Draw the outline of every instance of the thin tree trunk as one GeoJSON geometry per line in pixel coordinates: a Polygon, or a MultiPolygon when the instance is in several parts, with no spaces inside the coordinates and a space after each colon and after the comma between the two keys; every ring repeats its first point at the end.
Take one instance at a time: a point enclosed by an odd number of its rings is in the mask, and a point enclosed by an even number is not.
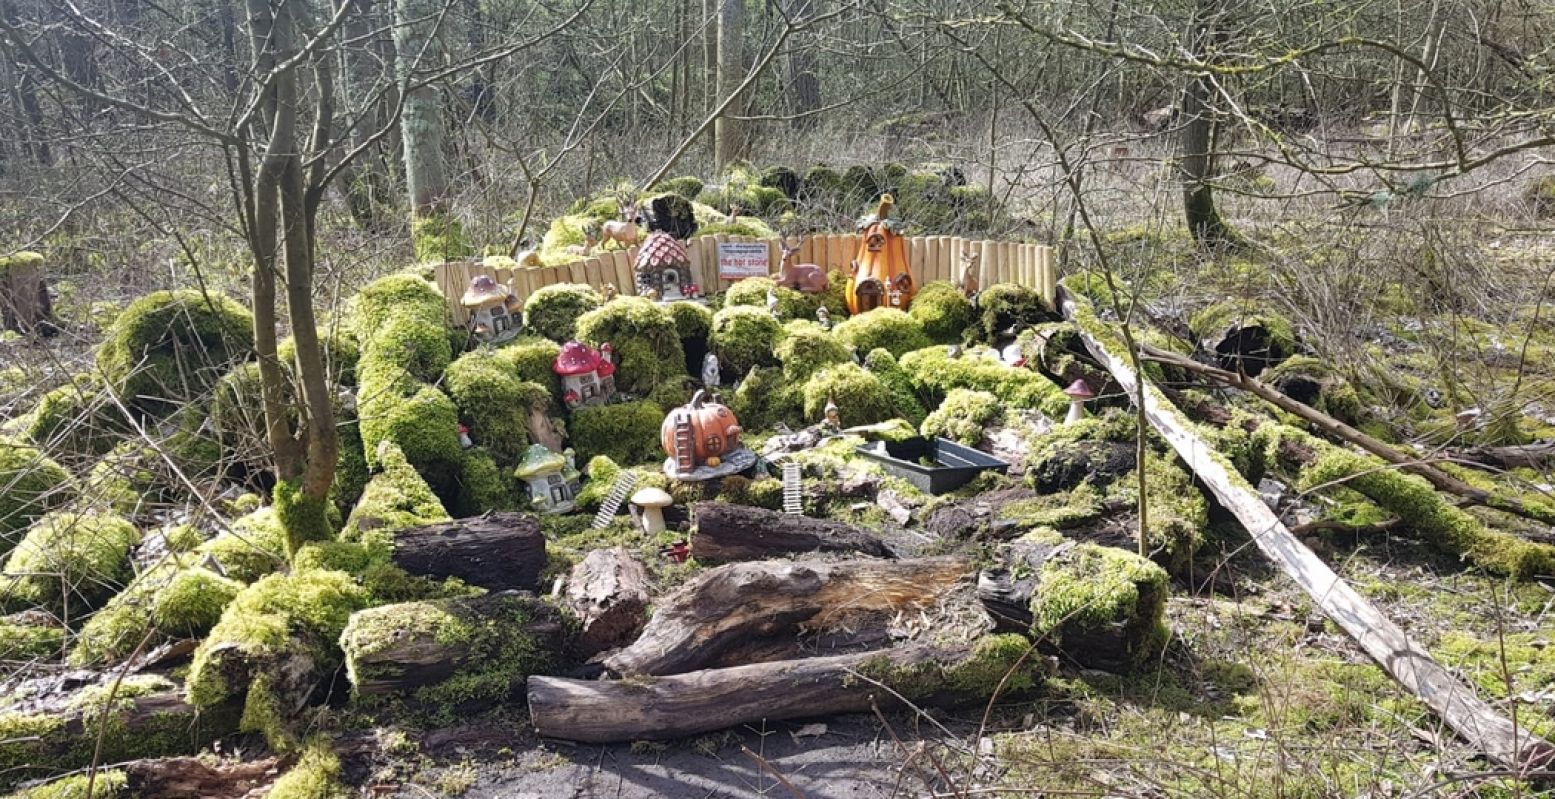
{"type": "MultiPolygon", "coordinates": [[[[820,81],[816,73],[817,61],[813,46],[796,44],[787,58],[789,101],[789,112],[795,116],[792,123],[795,128],[810,129],[816,125],[816,118],[810,115],[822,106],[820,81]]],[[[791,20],[796,24],[802,23],[815,14],[817,0],[795,0],[790,11],[791,20]]]]}
{"type": "MultiPolygon", "coordinates": [[[[1216,249],[1236,246],[1240,240],[1221,217],[1216,205],[1210,181],[1213,175],[1213,132],[1215,121],[1211,100],[1214,94],[1213,78],[1207,74],[1190,77],[1183,96],[1182,115],[1185,122],[1182,135],[1182,161],[1185,221],[1195,241],[1201,248],[1216,249]]],[[[1223,27],[1226,10],[1219,0],[1203,0],[1198,10],[1199,17],[1190,32],[1189,46],[1197,59],[1207,61],[1212,57],[1211,48],[1226,36],[1223,27]]]]}
{"type": "MultiPolygon", "coordinates": [[[[721,0],[717,32],[717,95],[721,98],[730,97],[739,91],[745,77],[744,38],[745,16],[744,0],[721,0]]],[[[715,121],[715,171],[722,172],[729,164],[746,156],[749,148],[748,122],[737,118],[744,115],[746,103],[737,97],[715,121]]]]}
{"type": "MultiPolygon", "coordinates": [[[[441,110],[437,90],[429,85],[408,89],[404,99],[401,123],[407,186],[413,214],[421,216],[437,214],[448,190],[443,161],[443,136],[441,110]]],[[[437,40],[441,6],[436,0],[396,0],[394,36],[400,85],[405,88],[415,75],[441,63],[441,50],[437,40]]]]}

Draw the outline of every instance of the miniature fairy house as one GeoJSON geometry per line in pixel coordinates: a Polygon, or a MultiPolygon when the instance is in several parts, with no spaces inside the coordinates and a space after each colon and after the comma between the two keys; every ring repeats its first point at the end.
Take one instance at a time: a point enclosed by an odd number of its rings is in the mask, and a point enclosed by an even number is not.
{"type": "Polygon", "coordinates": [[[688,202],[674,194],[653,198],[646,216],[650,232],[640,248],[634,270],[634,278],[638,295],[656,296],[662,301],[673,301],[696,296],[697,290],[691,274],[690,259],[683,242],[697,230],[694,214],[688,202]]]}
{"type": "Polygon", "coordinates": [[[525,482],[530,492],[532,510],[543,513],[563,513],[573,509],[575,497],[580,489],[580,472],[575,468],[572,449],[565,450],[565,454],[554,452],[539,444],[534,444],[529,447],[514,473],[516,478],[525,482]]]}
{"type": "Polygon", "coordinates": [[[577,341],[571,341],[562,347],[553,365],[553,371],[561,377],[563,384],[563,401],[569,411],[585,405],[597,405],[606,403],[615,392],[614,376],[616,367],[612,360],[612,347],[607,342],[597,350],[577,341]]]}
{"type": "Polygon", "coordinates": [[[742,430],[734,414],[724,405],[704,399],[705,391],[698,390],[687,405],[672,410],[666,417],[661,427],[661,444],[669,456],[664,465],[665,474],[677,480],[698,481],[731,475],[749,468],[755,464],[755,454],[740,442],[742,430]]]}
{"type": "Polygon", "coordinates": [[[461,298],[461,304],[470,314],[469,328],[474,336],[484,341],[499,342],[515,336],[518,331],[518,304],[509,288],[496,282],[491,275],[478,275],[472,278],[469,288],[461,298]]]}
{"type": "Polygon", "coordinates": [[[882,194],[876,214],[859,219],[858,229],[862,237],[856,256],[851,265],[851,276],[846,286],[845,299],[851,313],[857,315],[878,307],[891,307],[906,311],[916,290],[903,237],[899,234],[897,221],[888,217],[894,205],[894,197],[882,194]]]}

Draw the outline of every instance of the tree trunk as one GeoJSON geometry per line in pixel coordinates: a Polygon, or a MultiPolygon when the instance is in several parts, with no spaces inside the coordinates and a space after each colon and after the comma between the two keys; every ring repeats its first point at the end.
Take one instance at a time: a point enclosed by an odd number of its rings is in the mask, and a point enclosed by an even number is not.
{"type": "Polygon", "coordinates": [[[558,663],[569,648],[569,629],[556,607],[527,593],[503,592],[470,597],[386,605],[355,612],[340,637],[348,674],[357,697],[408,695],[457,677],[478,674],[487,681],[485,699],[499,701],[520,690],[527,676],[558,663]],[[504,685],[489,684],[498,674],[504,685]]]}
{"type": "MultiPolygon", "coordinates": [[[[791,125],[802,130],[812,129],[818,120],[812,114],[822,106],[820,81],[816,73],[817,60],[812,44],[796,42],[787,57],[787,83],[789,99],[789,113],[795,116],[791,125]]],[[[795,24],[803,23],[816,13],[817,0],[793,0],[789,13],[790,21],[795,24]]],[[[805,38],[811,37],[807,32],[805,38]]]]}
{"type": "MultiPolygon", "coordinates": [[[[717,30],[717,97],[721,99],[733,95],[745,78],[744,28],[745,24],[745,11],[744,0],[720,0],[717,30]]],[[[715,122],[715,172],[722,173],[732,162],[746,157],[749,150],[748,122],[735,118],[746,114],[746,101],[742,98],[735,100],[715,122]]]]}
{"type": "Polygon", "coordinates": [[[401,530],[394,533],[392,561],[410,574],[437,579],[455,577],[470,585],[496,591],[513,589],[538,590],[541,574],[547,563],[544,538],[536,516],[513,512],[500,512],[481,516],[401,530]]]}
{"type": "Polygon", "coordinates": [[[187,756],[132,761],[117,767],[125,773],[129,795],[169,799],[245,799],[275,781],[279,772],[285,769],[290,758],[273,757],[213,765],[200,758],[187,756]]]}
{"type": "Polygon", "coordinates": [[[631,676],[681,673],[730,661],[745,662],[755,658],[795,657],[803,644],[796,634],[800,626],[820,635],[843,633],[835,643],[822,640],[821,646],[856,646],[862,639],[876,645],[897,613],[937,608],[958,586],[968,585],[974,568],[966,558],[951,556],[900,561],[766,562],[733,564],[708,570],[662,600],[637,641],[604,661],[607,668],[617,674],[631,676]]]}
{"type": "Polygon", "coordinates": [[[34,253],[23,252],[0,258],[0,321],[4,321],[0,329],[13,331],[25,335],[53,336],[58,330],[44,274],[44,258],[34,253]]]}
{"type": "Polygon", "coordinates": [[[899,707],[898,692],[918,705],[940,705],[986,699],[1006,672],[1019,672],[1021,680],[1010,680],[1008,688],[1029,684],[1029,659],[1022,658],[993,664],[987,671],[994,678],[978,685],[959,685],[944,676],[977,657],[971,648],[941,649],[914,643],[885,650],[703,670],[678,675],[615,681],[590,681],[538,676],[529,679],[528,702],[532,722],[541,736],[595,743],[674,738],[767,721],[869,711],[873,705],[886,709],[899,707]],[[860,677],[864,673],[887,688],[860,677]]]}
{"type": "MultiPolygon", "coordinates": [[[[1215,203],[1211,182],[1214,167],[1213,136],[1216,115],[1213,106],[1215,89],[1213,79],[1205,74],[1189,77],[1183,97],[1182,165],[1185,221],[1195,241],[1203,249],[1217,249],[1237,246],[1239,239],[1221,217],[1215,203]]],[[[1189,47],[1197,60],[1208,61],[1213,58],[1213,50],[1226,38],[1223,0],[1201,0],[1197,12],[1198,17],[1190,31],[1189,47]]]]}
{"type": "Polygon", "coordinates": [[[626,644],[640,632],[645,622],[651,595],[651,579],[644,565],[623,547],[592,550],[570,573],[566,589],[566,604],[579,618],[582,627],[576,644],[580,655],[586,658],[626,644]]]}
{"type": "Polygon", "coordinates": [[[441,105],[436,88],[430,85],[410,87],[409,83],[442,65],[444,59],[439,41],[442,3],[432,0],[395,0],[395,19],[394,36],[398,77],[405,93],[401,121],[401,128],[407,184],[412,213],[419,216],[435,215],[441,211],[447,188],[443,159],[443,129],[441,105]]]}
{"type": "Polygon", "coordinates": [[[855,553],[879,557],[890,557],[890,553],[879,538],[865,531],[834,521],[781,513],[761,508],[718,502],[698,502],[692,508],[696,531],[691,541],[692,553],[700,562],[754,560],[792,554],[822,551],[855,553]]]}

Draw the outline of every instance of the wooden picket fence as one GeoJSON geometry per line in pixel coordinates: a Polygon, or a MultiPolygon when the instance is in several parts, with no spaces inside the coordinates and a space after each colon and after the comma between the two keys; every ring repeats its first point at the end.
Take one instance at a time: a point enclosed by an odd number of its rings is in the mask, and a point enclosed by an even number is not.
{"type": "MultiPolygon", "coordinates": [[[[948,236],[922,236],[905,238],[912,272],[919,285],[935,281],[960,281],[963,253],[980,252],[979,283],[983,288],[999,283],[1015,283],[1035,289],[1050,308],[1054,307],[1057,282],[1056,266],[1051,247],[1032,243],[991,241],[948,236]]],[[[474,276],[485,274],[510,287],[521,302],[541,287],[563,283],[584,283],[601,290],[609,282],[623,295],[635,294],[633,271],[637,249],[602,251],[564,266],[493,268],[479,259],[443,262],[436,269],[436,283],[447,299],[455,324],[464,324],[469,317],[458,301],[474,276]]],[[[717,247],[719,243],[764,243],[768,246],[773,273],[777,273],[781,260],[778,240],[720,234],[695,238],[687,242],[693,280],[706,294],[725,290],[735,282],[717,278],[717,247]]],[[[819,265],[830,271],[848,272],[861,240],[856,234],[815,235],[804,240],[798,254],[799,262],[819,265]]]]}

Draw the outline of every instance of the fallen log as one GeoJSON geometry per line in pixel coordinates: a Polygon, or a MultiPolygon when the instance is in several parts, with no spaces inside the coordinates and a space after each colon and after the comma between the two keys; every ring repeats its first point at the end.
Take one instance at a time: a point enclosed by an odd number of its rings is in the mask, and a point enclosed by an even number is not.
{"type": "Polygon", "coordinates": [[[650,578],[644,565],[623,547],[592,550],[571,572],[566,583],[566,604],[578,617],[581,627],[576,643],[580,656],[587,658],[604,651],[624,645],[637,635],[645,622],[650,598],[650,578]]]}
{"type": "Polygon", "coordinates": [[[1001,635],[980,638],[973,647],[944,649],[916,643],[878,651],[745,665],[668,676],[596,681],[543,677],[529,679],[528,704],[532,721],[539,735],[592,743],[675,738],[746,724],[863,711],[900,706],[899,695],[918,705],[943,705],[985,700],[997,692],[1004,696],[1031,688],[1038,681],[1037,662],[1023,636],[1001,635]]]}
{"type": "Polygon", "coordinates": [[[878,537],[857,528],[834,521],[778,512],[762,508],[719,502],[700,502],[693,505],[695,532],[691,541],[692,555],[701,561],[725,561],[754,560],[790,554],[814,552],[846,552],[888,558],[890,553],[878,537]]]}
{"type": "Polygon", "coordinates": [[[392,561],[410,574],[437,579],[455,577],[468,584],[494,590],[538,590],[540,575],[546,565],[545,540],[535,515],[512,512],[494,512],[487,515],[404,529],[394,533],[392,561]]]}
{"type": "Polygon", "coordinates": [[[1262,552],[1311,596],[1319,609],[1354,638],[1365,652],[1407,690],[1421,699],[1466,741],[1502,766],[1514,769],[1533,768],[1555,761],[1555,746],[1513,723],[1464,685],[1296,538],[1239,473],[1235,473],[1159,390],[1134,374],[1110,329],[1097,320],[1088,303],[1061,289],[1060,308],[1065,317],[1077,323],[1092,355],[1109,370],[1130,397],[1142,395],[1144,416],[1226,508],[1236,517],[1262,552]]]}
{"type": "Polygon", "coordinates": [[[165,799],[245,799],[274,782],[281,772],[288,767],[292,758],[270,757],[257,760],[213,764],[197,757],[172,757],[166,758],[137,760],[114,767],[124,772],[129,795],[165,799]]]}
{"type": "Polygon", "coordinates": [[[1327,435],[1353,444],[1403,470],[1426,479],[1435,489],[1457,495],[1480,505],[1544,523],[1555,524],[1555,510],[1551,506],[1523,502],[1515,496],[1484,490],[1446,473],[1416,455],[1402,451],[1314,408],[1292,398],[1248,375],[1203,365],[1175,353],[1145,345],[1142,349],[1142,357],[1175,366],[1212,379],[1223,384],[1244,390],[1301,419],[1327,435]]]}
{"type": "Polygon", "coordinates": [[[87,767],[92,764],[99,735],[103,747],[97,762],[103,763],[197,753],[211,742],[238,729],[241,704],[228,703],[200,709],[186,702],[181,691],[164,689],[135,696],[135,691],[144,689],[125,681],[109,705],[107,685],[76,693],[71,702],[58,709],[31,709],[0,714],[6,734],[0,742],[0,785],[87,767]]]}
{"type": "Polygon", "coordinates": [[[973,568],[970,560],[958,555],[906,560],[855,560],[828,562],[760,562],[731,564],[706,571],[664,599],[635,642],[603,661],[610,672],[625,676],[678,674],[714,665],[736,647],[747,647],[741,659],[747,661],[759,650],[766,658],[785,651],[795,657],[801,644],[795,633],[802,626],[809,630],[845,630],[874,641],[880,636],[872,634],[901,612],[937,607],[959,586],[970,584],[973,568]]]}
{"type": "Polygon", "coordinates": [[[369,704],[379,696],[404,696],[445,705],[504,700],[519,690],[527,676],[552,669],[564,661],[570,642],[570,629],[555,607],[527,593],[505,592],[469,597],[402,603],[360,610],[352,614],[339,640],[355,699],[369,704]],[[438,690],[453,683],[457,689],[438,690]]]}
{"type": "Polygon", "coordinates": [[[1524,445],[1518,445],[1468,448],[1455,453],[1456,458],[1503,469],[1522,468],[1543,469],[1555,461],[1555,440],[1546,440],[1524,445]]]}

